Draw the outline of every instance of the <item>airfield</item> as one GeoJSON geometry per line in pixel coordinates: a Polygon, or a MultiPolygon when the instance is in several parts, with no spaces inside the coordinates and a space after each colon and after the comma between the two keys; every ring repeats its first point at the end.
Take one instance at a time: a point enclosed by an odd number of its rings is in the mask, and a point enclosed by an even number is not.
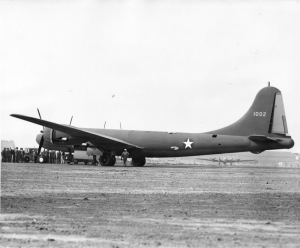
{"type": "Polygon", "coordinates": [[[242,165],[224,166],[209,164],[203,165],[173,164],[148,164],[144,167],[121,167],[121,161],[117,161],[117,165],[113,167],[101,167],[81,164],[77,165],[35,164],[15,164],[1,163],[1,220],[0,247],[171,247],[300,247],[300,168],[278,168],[259,165],[242,165]]]}

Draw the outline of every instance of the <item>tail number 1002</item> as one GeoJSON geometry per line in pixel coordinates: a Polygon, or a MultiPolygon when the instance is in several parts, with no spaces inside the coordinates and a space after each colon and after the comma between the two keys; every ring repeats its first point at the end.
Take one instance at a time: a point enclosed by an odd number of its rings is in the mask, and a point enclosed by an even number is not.
{"type": "Polygon", "coordinates": [[[253,112],[253,116],[259,116],[266,117],[266,112],[253,112]]]}

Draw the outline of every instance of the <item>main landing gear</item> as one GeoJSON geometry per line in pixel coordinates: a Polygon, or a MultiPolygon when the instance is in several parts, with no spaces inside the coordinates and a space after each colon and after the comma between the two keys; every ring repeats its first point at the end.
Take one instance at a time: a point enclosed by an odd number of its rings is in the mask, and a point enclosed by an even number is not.
{"type": "MultiPolygon", "coordinates": [[[[99,161],[102,167],[103,166],[114,166],[116,162],[116,157],[110,153],[109,152],[105,152],[101,157],[100,155],[99,161]]],[[[134,167],[141,167],[145,165],[146,161],[145,157],[134,157],[133,159],[132,157],[132,162],[131,162],[134,167]]]]}
{"type": "Polygon", "coordinates": [[[100,156],[99,161],[102,167],[103,166],[114,166],[115,162],[116,164],[116,159],[114,155],[112,155],[109,153],[104,153],[102,154],[104,155],[100,156]]]}
{"type": "Polygon", "coordinates": [[[146,158],[144,157],[133,157],[132,160],[132,162],[131,162],[133,166],[137,167],[141,167],[145,165],[146,161],[146,158]]]}

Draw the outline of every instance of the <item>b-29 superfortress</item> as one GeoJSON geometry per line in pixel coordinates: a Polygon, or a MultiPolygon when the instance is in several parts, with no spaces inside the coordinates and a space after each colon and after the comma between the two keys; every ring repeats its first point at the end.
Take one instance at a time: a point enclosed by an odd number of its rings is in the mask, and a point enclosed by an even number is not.
{"type": "Polygon", "coordinates": [[[258,92],[253,103],[247,112],[236,122],[226,127],[216,130],[204,133],[183,133],[127,130],[122,130],[95,128],[81,128],[69,125],[60,124],[32,117],[16,114],[12,114],[11,116],[43,126],[44,126],[42,133],[37,135],[36,139],[39,144],[39,154],[42,147],[53,150],[72,151],[77,147],[84,147],[87,154],[100,156],[100,164],[103,166],[113,166],[116,161],[116,156],[120,156],[124,149],[128,150],[131,158],[133,166],[144,166],[146,162],[146,157],[178,157],[241,152],[249,151],[255,154],[261,153],[266,150],[281,149],[288,149],[294,147],[294,141],[288,133],[286,117],[283,102],[282,94],[277,88],[268,86],[262,89],[258,92]]]}

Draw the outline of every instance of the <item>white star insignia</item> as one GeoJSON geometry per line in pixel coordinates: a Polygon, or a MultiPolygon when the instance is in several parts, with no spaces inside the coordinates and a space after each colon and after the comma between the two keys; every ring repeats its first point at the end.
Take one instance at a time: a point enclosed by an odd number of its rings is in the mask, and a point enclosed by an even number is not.
{"type": "Polygon", "coordinates": [[[188,140],[186,142],[182,142],[185,144],[185,149],[189,147],[190,148],[192,149],[191,144],[195,143],[190,141],[189,142],[189,137],[188,140]]]}

